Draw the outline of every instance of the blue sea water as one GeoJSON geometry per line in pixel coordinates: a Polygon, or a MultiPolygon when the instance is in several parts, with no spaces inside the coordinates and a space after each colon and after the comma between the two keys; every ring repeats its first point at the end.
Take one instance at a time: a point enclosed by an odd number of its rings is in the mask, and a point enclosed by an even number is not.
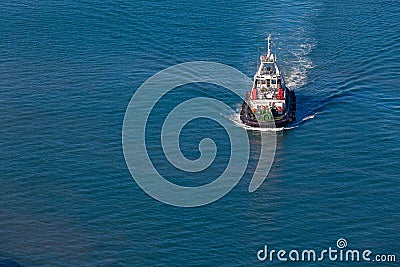
{"type": "MultiPolygon", "coordinates": [[[[258,266],[257,252],[266,245],[273,249],[324,249],[335,247],[338,238],[345,238],[352,249],[370,249],[375,253],[400,255],[399,135],[400,101],[400,7],[396,0],[314,1],[310,0],[254,1],[2,1],[0,9],[0,209],[0,263],[17,262],[24,266],[221,266],[258,266]],[[132,178],[126,165],[122,149],[121,132],[125,111],[133,94],[144,81],[162,69],[178,63],[199,60],[219,62],[236,68],[250,77],[254,74],[258,47],[269,32],[273,34],[275,51],[289,87],[296,91],[299,123],[291,129],[277,134],[277,149],[272,169],[263,185],[252,194],[247,191],[257,157],[252,157],[245,175],[235,188],[219,201],[197,208],[178,208],[156,201],[142,191],[132,178]]],[[[224,147],[228,140],[225,132],[214,123],[202,120],[187,125],[182,134],[181,144],[184,155],[192,159],[199,157],[198,142],[208,129],[217,144],[224,147]]],[[[211,182],[226,165],[223,150],[206,172],[186,181],[180,171],[161,165],[157,166],[174,182],[194,186],[211,182]]],[[[203,95],[204,84],[182,90],[183,99],[203,95]]],[[[156,119],[177,103],[171,98],[153,112],[156,119]]],[[[157,147],[159,143],[156,128],[146,141],[157,147]]],[[[225,102],[240,105],[240,101],[227,93],[225,102]]],[[[257,147],[257,133],[249,131],[250,141],[257,147]]],[[[155,149],[153,157],[159,160],[161,152],[155,149]]],[[[210,86],[210,90],[218,94],[220,89],[210,86]]],[[[324,265],[344,263],[324,261],[324,265]]]]}

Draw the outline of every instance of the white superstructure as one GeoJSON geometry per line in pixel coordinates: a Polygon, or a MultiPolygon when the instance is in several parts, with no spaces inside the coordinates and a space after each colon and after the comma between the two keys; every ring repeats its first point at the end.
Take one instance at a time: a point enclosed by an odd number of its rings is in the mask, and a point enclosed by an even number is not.
{"type": "Polygon", "coordinates": [[[279,69],[278,65],[276,63],[276,57],[271,51],[271,35],[269,35],[267,39],[267,54],[260,56],[260,64],[258,70],[254,76],[253,83],[253,88],[251,92],[251,99],[249,104],[252,110],[263,108],[267,108],[276,107],[278,114],[282,114],[285,109],[285,99],[284,80],[279,69]]]}

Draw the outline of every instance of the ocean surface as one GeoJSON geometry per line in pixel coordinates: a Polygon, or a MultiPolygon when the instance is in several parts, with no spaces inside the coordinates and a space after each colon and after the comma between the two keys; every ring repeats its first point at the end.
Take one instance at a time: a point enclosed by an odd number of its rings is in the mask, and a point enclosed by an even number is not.
{"type": "MultiPolygon", "coordinates": [[[[381,0],[329,1],[296,0],[268,1],[108,1],[5,1],[0,6],[0,181],[0,265],[51,266],[249,266],[277,263],[257,260],[257,252],[265,246],[276,250],[336,248],[338,238],[347,239],[348,248],[371,251],[375,254],[395,254],[400,261],[400,164],[399,132],[400,128],[400,7],[398,1],[381,0]],[[269,33],[273,35],[274,49],[288,85],[297,95],[297,123],[288,129],[278,133],[275,160],[266,180],[256,192],[248,193],[248,187],[257,159],[257,151],[253,151],[245,175],[231,192],[216,202],[198,208],[179,208],[154,200],[135,183],[125,162],[122,146],[122,128],[125,112],[131,98],[140,85],[157,72],[178,63],[202,60],[222,63],[240,70],[251,78],[256,70],[258,48],[269,33]]],[[[215,161],[204,173],[189,175],[171,167],[162,155],[157,118],[163,118],[179,101],[199,96],[224,94],[224,89],[205,84],[180,87],[181,99],[167,96],[152,113],[153,125],[146,140],[159,170],[175,183],[192,187],[212,182],[226,166],[226,150],[219,151],[215,161]]],[[[192,160],[199,157],[198,145],[201,138],[211,137],[218,146],[229,149],[229,139],[223,129],[214,122],[199,119],[186,125],[180,140],[183,154],[192,160]]],[[[240,108],[241,100],[229,93],[221,99],[240,108]]],[[[250,143],[257,146],[257,132],[249,131],[250,143]]],[[[324,265],[346,265],[325,260],[324,265]]]]}

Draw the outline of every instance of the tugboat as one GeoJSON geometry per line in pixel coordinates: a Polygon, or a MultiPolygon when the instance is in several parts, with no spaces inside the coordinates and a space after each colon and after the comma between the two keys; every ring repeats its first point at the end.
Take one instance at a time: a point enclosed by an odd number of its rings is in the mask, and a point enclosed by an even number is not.
{"type": "Polygon", "coordinates": [[[280,128],[285,126],[295,121],[296,105],[296,97],[294,91],[289,89],[285,85],[284,78],[276,62],[276,56],[271,51],[271,35],[269,35],[267,39],[267,53],[260,56],[260,62],[258,65],[258,70],[254,76],[252,90],[246,92],[246,96],[241,108],[240,117],[241,121],[245,124],[252,127],[269,128],[273,127],[280,128]]]}

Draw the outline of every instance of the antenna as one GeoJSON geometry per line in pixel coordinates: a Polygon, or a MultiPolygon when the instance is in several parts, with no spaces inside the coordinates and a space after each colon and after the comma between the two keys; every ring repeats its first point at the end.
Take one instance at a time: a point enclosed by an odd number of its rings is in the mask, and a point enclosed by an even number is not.
{"type": "Polygon", "coordinates": [[[265,40],[265,53],[267,56],[267,50],[268,42],[268,38],[263,39],[265,40]]]}

